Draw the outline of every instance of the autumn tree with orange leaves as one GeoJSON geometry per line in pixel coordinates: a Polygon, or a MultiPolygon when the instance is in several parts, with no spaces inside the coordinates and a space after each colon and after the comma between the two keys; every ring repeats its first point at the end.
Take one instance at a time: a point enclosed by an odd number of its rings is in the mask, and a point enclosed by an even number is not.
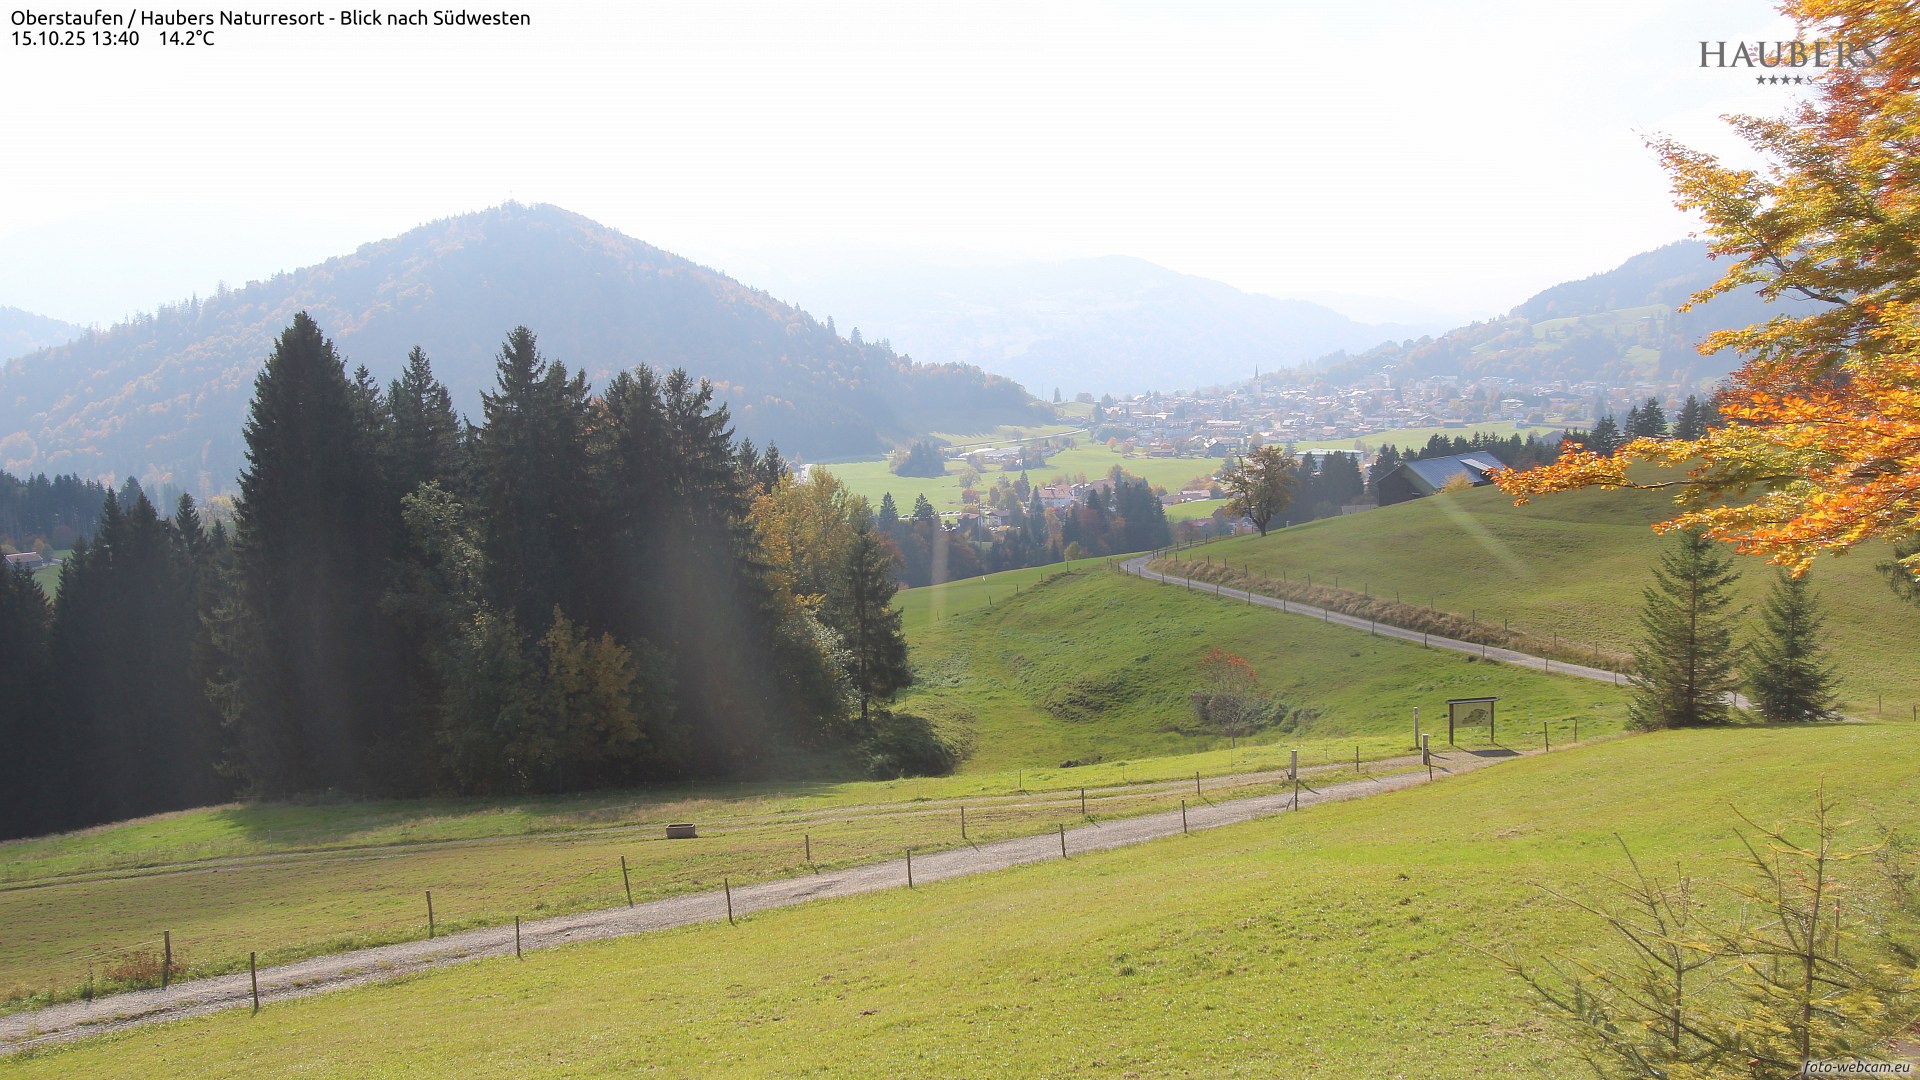
{"type": "Polygon", "coordinates": [[[1920,6],[1883,0],[1785,0],[1781,10],[1799,25],[1801,40],[1855,45],[1860,65],[1820,68],[1814,95],[1779,118],[1728,117],[1733,127],[1765,160],[1760,170],[1734,168],[1664,137],[1651,142],[1673,181],[1677,205],[1700,215],[1714,256],[1733,260],[1722,278],[1692,302],[1753,285],[1768,299],[1792,296],[1818,302],[1810,313],[1781,314],[1762,324],[1711,334],[1700,351],[1736,350],[1746,358],[1717,402],[1728,423],[1692,440],[1634,439],[1608,457],[1571,448],[1555,463],[1526,473],[1502,472],[1495,483],[1524,504],[1530,496],[1584,487],[1674,488],[1679,511],[1658,529],[1694,529],[1802,574],[1819,552],[1843,552],[1875,538],[1898,544],[1890,569],[1909,594],[1920,575],[1920,6]],[[1682,477],[1656,481],[1627,469],[1635,462],[1686,471],[1682,477]]]}

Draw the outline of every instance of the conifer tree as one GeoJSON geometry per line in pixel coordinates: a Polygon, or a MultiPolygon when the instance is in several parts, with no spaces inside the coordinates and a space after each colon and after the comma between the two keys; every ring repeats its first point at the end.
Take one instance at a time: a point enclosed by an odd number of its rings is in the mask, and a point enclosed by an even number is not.
{"type": "Polygon", "coordinates": [[[1638,423],[1629,423],[1628,428],[1629,437],[1638,438],[1642,437],[1663,438],[1669,434],[1669,425],[1662,406],[1657,398],[1650,396],[1638,411],[1638,423]]]}
{"type": "Polygon", "coordinates": [[[1730,556],[1699,533],[1683,532],[1677,545],[1665,552],[1653,573],[1655,583],[1645,589],[1642,616],[1643,637],[1634,650],[1636,665],[1629,714],[1634,727],[1652,729],[1721,724],[1730,720],[1729,696],[1737,685],[1732,642],[1732,584],[1738,576],[1730,556]]]}
{"type": "Polygon", "coordinates": [[[349,381],[332,343],[303,311],[276,342],[257,383],[245,434],[248,465],[240,477],[235,558],[238,607],[221,620],[221,647],[234,656],[234,679],[219,689],[245,775],[257,793],[271,795],[330,788],[365,790],[380,734],[391,726],[400,694],[393,660],[400,652],[379,606],[396,509],[388,503],[374,437],[364,427],[364,394],[349,381]]]}
{"type": "Polygon", "coordinates": [[[196,682],[193,649],[200,627],[196,585],[206,545],[190,500],[183,500],[182,528],[161,518],[137,486],[133,504],[123,509],[117,496],[108,496],[95,542],[72,556],[55,611],[52,639],[57,707],[76,740],[82,782],[74,784],[69,796],[84,805],[89,820],[109,820],[214,801],[226,792],[213,769],[218,757],[217,732],[202,683],[196,682]]]}
{"type": "Polygon", "coordinates": [[[434,375],[425,350],[415,346],[409,353],[407,366],[401,377],[391,383],[386,396],[387,461],[395,486],[401,496],[411,493],[423,483],[436,482],[452,491],[460,487],[461,422],[454,411],[449,391],[434,375]]]}
{"type": "Polygon", "coordinates": [[[0,667],[0,743],[7,751],[0,754],[0,839],[39,833],[74,821],[65,811],[68,769],[73,758],[57,716],[49,706],[47,690],[50,608],[32,573],[23,567],[0,566],[0,667]]]}
{"type": "Polygon", "coordinates": [[[1622,438],[1619,423],[1609,414],[1600,418],[1582,442],[1587,449],[1603,457],[1611,456],[1622,443],[1622,438]]]}
{"type": "Polygon", "coordinates": [[[872,701],[889,701],[912,681],[900,612],[890,604],[898,588],[891,549],[862,516],[855,523],[855,535],[846,550],[841,574],[828,594],[822,620],[841,636],[850,654],[849,671],[858,699],[860,720],[868,723],[872,701]]]}
{"type": "Polygon", "coordinates": [[[587,444],[588,395],[584,374],[570,376],[564,364],[548,362],[538,351],[535,335],[524,326],[513,329],[496,360],[497,389],[481,396],[485,425],[477,434],[475,451],[491,598],[529,636],[543,636],[556,606],[579,617],[589,611],[592,587],[588,538],[594,505],[587,444]]]}
{"type": "Polygon", "coordinates": [[[1674,438],[1688,441],[1696,440],[1705,435],[1708,427],[1707,419],[1708,411],[1706,406],[1702,404],[1696,395],[1689,394],[1682,406],[1676,419],[1673,431],[1674,438]]]}
{"type": "Polygon", "coordinates": [[[1795,577],[1783,572],[1776,580],[1761,610],[1763,632],[1752,641],[1746,653],[1746,684],[1755,709],[1769,722],[1807,722],[1831,719],[1836,715],[1834,687],[1837,679],[1828,655],[1817,599],[1806,576],[1795,577]]]}

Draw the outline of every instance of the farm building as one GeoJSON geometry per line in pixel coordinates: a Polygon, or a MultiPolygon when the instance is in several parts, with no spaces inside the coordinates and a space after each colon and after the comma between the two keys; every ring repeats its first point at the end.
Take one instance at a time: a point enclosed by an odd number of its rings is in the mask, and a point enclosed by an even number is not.
{"type": "Polygon", "coordinates": [[[1379,504],[1383,506],[1406,501],[1432,494],[1461,477],[1470,486],[1484,486],[1492,483],[1490,472],[1506,467],[1489,452],[1476,451],[1465,454],[1402,462],[1377,482],[1376,489],[1379,504]]]}

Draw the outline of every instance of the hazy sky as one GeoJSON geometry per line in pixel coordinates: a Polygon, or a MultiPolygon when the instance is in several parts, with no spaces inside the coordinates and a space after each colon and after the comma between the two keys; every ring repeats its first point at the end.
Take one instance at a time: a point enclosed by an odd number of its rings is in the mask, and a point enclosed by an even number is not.
{"type": "MultiPolygon", "coordinates": [[[[211,48],[139,47],[8,47],[0,66],[1,140],[0,302],[75,321],[110,322],[129,312],[318,261],[429,220],[512,200],[556,203],[755,283],[756,272],[791,280],[794,266],[913,259],[980,262],[1125,254],[1274,295],[1319,291],[1392,296],[1477,315],[1506,309],[1539,287],[1599,270],[1689,232],[1641,138],[1662,131],[1710,148],[1729,147],[1718,112],[1777,112],[1792,92],[1699,64],[1699,41],[1781,36],[1782,23],[1766,4],[1731,0],[1565,2],[1062,2],[505,2],[533,16],[532,28],[220,29],[211,48]]],[[[218,10],[170,0],[166,10],[218,10]]],[[[249,10],[301,8],[251,0],[249,10]]]]}

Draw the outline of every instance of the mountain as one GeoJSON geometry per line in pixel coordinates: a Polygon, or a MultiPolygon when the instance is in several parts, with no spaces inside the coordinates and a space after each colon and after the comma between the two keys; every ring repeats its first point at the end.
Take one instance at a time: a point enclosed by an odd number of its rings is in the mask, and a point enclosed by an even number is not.
{"type": "Polygon", "coordinates": [[[71,340],[84,332],[82,327],[12,307],[0,306],[0,361],[19,356],[71,340]]]}
{"type": "Polygon", "coordinates": [[[1688,239],[1637,255],[1611,270],[1548,288],[1515,307],[1506,318],[1479,322],[1409,344],[1387,344],[1358,355],[1335,354],[1321,359],[1328,380],[1336,385],[1364,382],[1390,370],[1397,384],[1432,376],[1503,377],[1529,382],[1595,382],[1609,385],[1656,384],[1705,389],[1739,365],[1739,358],[1729,351],[1702,357],[1695,347],[1712,331],[1750,325],[1801,308],[1800,302],[1785,298],[1769,304],[1753,288],[1721,296],[1684,313],[1677,308],[1720,278],[1725,268],[1712,262],[1706,244],[1688,239]]]}
{"type": "Polygon", "coordinates": [[[855,321],[869,337],[886,340],[917,355],[972,364],[1018,381],[1037,395],[1168,390],[1221,383],[1310,360],[1337,348],[1358,349],[1423,332],[1407,325],[1365,325],[1318,304],[1247,293],[1216,281],[1184,274],[1136,258],[1110,257],[983,268],[904,266],[853,273],[795,275],[780,287],[815,308],[855,321]]]}
{"type": "Polygon", "coordinates": [[[439,221],[317,265],[174,306],[15,360],[0,372],[0,468],[113,477],[129,474],[205,492],[229,488],[242,465],[241,429],[257,374],[273,340],[297,311],[309,310],[352,365],[365,364],[382,382],[399,374],[410,346],[422,345],[462,410],[476,414],[502,340],[517,324],[532,328],[546,357],[587,372],[594,385],[631,366],[677,367],[713,380],[742,434],[808,459],[876,454],[895,441],[926,431],[975,431],[1052,416],[1013,383],[963,365],[919,365],[880,344],[844,339],[802,311],[718,273],[555,207],[511,205],[439,221]]]}

